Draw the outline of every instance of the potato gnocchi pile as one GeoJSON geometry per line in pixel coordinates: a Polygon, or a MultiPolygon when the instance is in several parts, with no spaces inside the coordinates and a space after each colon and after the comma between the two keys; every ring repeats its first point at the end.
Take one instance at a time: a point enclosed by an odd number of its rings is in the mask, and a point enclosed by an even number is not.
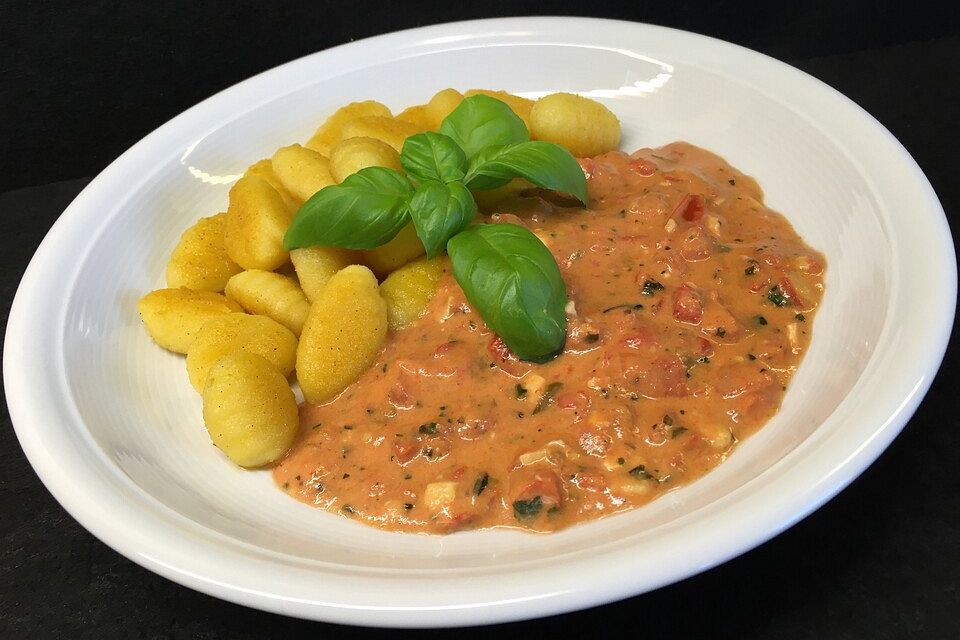
{"type": "MultiPolygon", "coordinates": [[[[322,246],[284,251],[283,236],[300,206],[316,192],[366,167],[381,166],[401,171],[399,155],[406,137],[425,131],[435,131],[466,96],[480,93],[503,101],[526,123],[532,138],[560,144],[577,156],[592,156],[617,148],[621,130],[616,116],[596,101],[569,94],[553,94],[535,101],[499,91],[443,89],[422,105],[413,106],[394,116],[386,106],[376,101],[355,102],[338,109],[305,143],[279,148],[272,157],[252,164],[230,190],[227,211],[202,219],[183,233],[166,266],[167,287],[141,297],[137,309],[150,336],[160,347],[185,355],[189,382],[202,395],[204,423],[214,444],[239,466],[256,467],[270,464],[284,455],[298,434],[298,408],[288,380],[295,373],[306,402],[316,404],[331,400],[362,375],[378,355],[388,334],[414,321],[427,306],[445,269],[445,256],[429,261],[411,223],[391,241],[375,249],[360,252],[322,246]]],[[[487,191],[480,207],[494,205],[497,194],[487,191]]]]}

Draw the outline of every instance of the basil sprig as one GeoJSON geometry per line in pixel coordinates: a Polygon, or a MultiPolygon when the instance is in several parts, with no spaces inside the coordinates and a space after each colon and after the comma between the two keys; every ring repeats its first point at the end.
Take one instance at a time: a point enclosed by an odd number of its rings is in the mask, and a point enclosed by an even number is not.
{"type": "Polygon", "coordinates": [[[340,183],[318,191],[300,208],[283,241],[286,250],[319,245],[369,250],[390,241],[411,219],[429,258],[448,250],[455,278],[489,327],[523,360],[545,362],[563,350],[566,328],[566,290],[553,255],[534,234],[521,226],[505,224],[469,226],[478,211],[471,191],[496,188],[519,176],[540,187],[572,195],[586,206],[588,199],[585,176],[576,160],[563,147],[542,141],[529,141],[529,132],[521,119],[503,102],[482,94],[466,98],[445,118],[437,132],[420,133],[406,139],[399,158],[406,174],[382,167],[363,168],[340,183]]]}

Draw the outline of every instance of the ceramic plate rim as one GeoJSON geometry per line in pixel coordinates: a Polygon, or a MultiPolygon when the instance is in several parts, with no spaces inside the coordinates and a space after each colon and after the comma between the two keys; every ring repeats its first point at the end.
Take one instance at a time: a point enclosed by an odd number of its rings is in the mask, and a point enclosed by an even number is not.
{"type": "MultiPolygon", "coordinates": [[[[8,320],[4,352],[4,381],[10,414],[18,437],[31,465],[60,504],[95,536],[131,560],[178,583],[227,600],[268,611],[331,622],[398,627],[447,626],[500,622],[565,612],[631,596],[680,580],[753,548],[798,521],[836,494],[873,462],[909,420],[932,381],[946,350],[956,301],[956,265],[951,236],[940,203],[919,167],[895,138],[865,111],[830,87],[788,65],[730,43],[658,26],[599,19],[554,17],[490,19],[437,25],[382,35],[312,54],[250,78],[213,96],[166,123],[124,153],[87,186],[52,227],[25,272],[8,320]],[[839,108],[865,128],[893,163],[907,172],[910,185],[923,199],[916,209],[924,215],[916,232],[930,241],[929,264],[908,267],[933,278],[946,294],[941,305],[927,312],[928,340],[901,381],[908,390],[884,416],[860,427],[844,458],[823,473],[820,479],[755,513],[735,499],[716,506],[719,513],[707,515],[719,527],[712,536],[698,535],[696,551],[685,563],[631,575],[629,558],[610,552],[604,558],[621,560],[600,580],[597,564],[576,562],[592,578],[578,588],[551,589],[565,568],[536,570],[537,575],[520,578],[527,597],[477,599],[435,606],[395,607],[388,603],[371,605],[353,596],[334,601],[300,599],[263,588],[255,577],[260,570],[278,571],[284,565],[231,548],[219,549],[207,531],[192,531],[188,521],[162,509],[126,500],[136,491],[122,486],[94,461],[72,456],[68,446],[44,438],[61,426],[78,430],[71,436],[80,437],[86,431],[78,414],[54,410],[43,402],[43,393],[68,384],[62,372],[49,372],[37,356],[36,335],[53,320],[37,321],[38,313],[47,308],[56,259],[79,231],[75,223],[87,202],[103,192],[131,186],[119,184],[126,170],[143,161],[144,152],[172,133],[221,110],[228,110],[236,95],[262,95],[269,84],[296,68],[337,52],[371,50],[399,43],[411,44],[476,30],[488,35],[516,31],[542,32],[563,27],[629,29],[657,31],[750,62],[758,75],[773,74],[839,108]],[[720,545],[721,533],[736,533],[730,522],[732,513],[748,518],[749,530],[720,545]],[[239,581],[227,565],[236,562],[246,565],[254,578],[239,581]],[[191,544],[203,545],[205,557],[188,572],[191,544]],[[95,488],[110,491],[91,500],[95,488]]],[[[802,455],[795,451],[775,465],[782,470],[777,482],[804,472],[817,448],[808,446],[802,455]]],[[[308,577],[295,567],[285,567],[292,582],[308,577]]],[[[374,588],[358,577],[359,591],[374,588]]],[[[61,353],[61,344],[53,343],[53,353],[61,353]]]]}

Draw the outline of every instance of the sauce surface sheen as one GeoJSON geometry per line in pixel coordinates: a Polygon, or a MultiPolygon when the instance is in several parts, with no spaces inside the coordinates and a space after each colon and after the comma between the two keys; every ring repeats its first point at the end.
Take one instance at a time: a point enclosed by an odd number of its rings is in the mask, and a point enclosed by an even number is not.
{"type": "Polygon", "coordinates": [[[814,313],[823,295],[824,257],[804,243],[782,215],[765,207],[759,185],[715,155],[684,142],[655,149],[642,149],[631,155],[615,152],[580,161],[588,178],[591,210],[570,208],[549,194],[531,190],[505,200],[485,222],[510,222],[527,226],[545,242],[559,264],[569,294],[567,342],[563,354],[542,366],[518,361],[472,309],[447,268],[433,299],[420,319],[390,336],[376,364],[337,398],[323,406],[301,406],[302,435],[273,473],[278,486],[298,500],[384,529],[436,533],[503,525],[547,532],[636,507],[697,478],[723,461],[738,442],[760,428],[778,410],[787,385],[809,344],[814,313]]]}

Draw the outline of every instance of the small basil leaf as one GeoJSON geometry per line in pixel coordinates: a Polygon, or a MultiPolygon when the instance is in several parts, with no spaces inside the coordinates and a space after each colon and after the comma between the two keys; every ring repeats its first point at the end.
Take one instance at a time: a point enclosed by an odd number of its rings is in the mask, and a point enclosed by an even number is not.
{"type": "Polygon", "coordinates": [[[408,221],[408,200],[414,189],[405,176],[396,171],[381,167],[368,167],[349,176],[342,183],[321,189],[302,205],[284,237],[284,248],[288,250],[318,245],[357,249],[371,249],[379,246],[394,238],[408,221]]]}
{"type": "Polygon", "coordinates": [[[425,132],[408,137],[403,144],[400,161],[408,176],[418,181],[433,180],[446,183],[462,180],[466,170],[466,158],[463,151],[452,138],[443,134],[432,132],[425,132]]]}
{"type": "Polygon", "coordinates": [[[511,224],[486,224],[472,226],[451,238],[447,245],[454,275],[470,302],[488,325],[521,360],[544,363],[562,351],[566,335],[566,289],[554,257],[542,242],[526,228],[511,224]]]}
{"type": "Polygon", "coordinates": [[[409,209],[416,231],[426,250],[428,257],[433,258],[444,250],[448,240],[467,226],[476,215],[476,205],[470,192],[460,181],[447,184],[433,180],[421,181],[410,200],[409,209]]]}
{"type": "Polygon", "coordinates": [[[529,133],[523,121],[503,102],[482,94],[478,94],[464,99],[443,121],[440,126],[440,132],[452,138],[462,149],[468,161],[486,147],[513,144],[529,140],[529,133]]]}
{"type": "Polygon", "coordinates": [[[586,206],[588,202],[587,184],[582,168],[574,157],[562,147],[552,143],[540,141],[531,141],[517,144],[488,147],[472,159],[465,180],[471,189],[486,189],[491,182],[496,186],[515,177],[522,177],[539,186],[548,189],[573,195],[586,206]]]}

